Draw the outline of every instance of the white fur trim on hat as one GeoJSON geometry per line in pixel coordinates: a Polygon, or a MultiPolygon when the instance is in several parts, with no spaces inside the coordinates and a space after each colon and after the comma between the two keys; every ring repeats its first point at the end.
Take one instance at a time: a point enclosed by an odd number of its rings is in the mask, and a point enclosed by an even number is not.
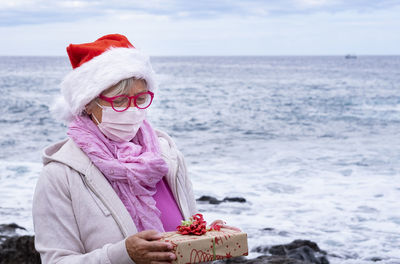
{"type": "Polygon", "coordinates": [[[133,77],[145,79],[147,83],[147,88],[151,91],[156,90],[157,86],[155,75],[148,57],[138,50],[134,48],[112,48],[93,58],[89,61],[76,68],[67,74],[60,85],[61,89],[62,97],[57,99],[51,110],[57,119],[62,119],[68,123],[74,119],[74,117],[81,114],[87,104],[95,98],[102,92],[107,89],[116,84],[121,80],[133,77]]]}

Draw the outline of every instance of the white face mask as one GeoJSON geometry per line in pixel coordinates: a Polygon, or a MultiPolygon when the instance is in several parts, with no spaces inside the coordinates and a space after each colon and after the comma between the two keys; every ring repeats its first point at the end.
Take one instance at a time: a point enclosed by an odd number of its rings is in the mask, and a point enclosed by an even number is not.
{"type": "Polygon", "coordinates": [[[138,130],[142,124],[146,116],[146,109],[139,109],[135,107],[131,107],[126,110],[122,112],[117,112],[110,107],[104,106],[98,104],[102,109],[102,121],[100,124],[94,115],[93,116],[95,120],[98,124],[98,127],[103,134],[108,138],[115,141],[120,142],[128,142],[134,138],[138,130]]]}

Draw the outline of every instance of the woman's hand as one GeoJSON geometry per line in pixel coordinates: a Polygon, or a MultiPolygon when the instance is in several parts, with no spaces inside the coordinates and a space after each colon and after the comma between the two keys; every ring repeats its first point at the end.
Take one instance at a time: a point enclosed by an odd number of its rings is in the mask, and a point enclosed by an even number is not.
{"type": "Polygon", "coordinates": [[[211,226],[214,225],[218,225],[222,227],[220,228],[225,228],[241,232],[241,230],[239,228],[227,225],[225,224],[227,223],[222,220],[216,220],[212,222],[211,225],[211,226]]]}
{"type": "Polygon", "coordinates": [[[175,254],[171,252],[172,248],[172,244],[165,242],[153,241],[160,239],[161,235],[157,231],[153,230],[147,230],[138,233],[127,238],[125,243],[128,253],[131,258],[136,264],[161,263],[169,263],[176,258],[175,254]]]}

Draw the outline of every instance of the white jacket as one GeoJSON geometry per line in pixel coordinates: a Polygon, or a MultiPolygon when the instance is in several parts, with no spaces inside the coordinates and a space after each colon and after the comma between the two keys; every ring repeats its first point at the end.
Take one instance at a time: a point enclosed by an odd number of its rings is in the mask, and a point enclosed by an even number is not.
{"type": "MultiPolygon", "coordinates": [[[[135,225],[124,205],[104,176],[81,149],[69,138],[45,149],[43,160],[44,166],[37,183],[33,199],[33,220],[35,236],[35,248],[40,253],[43,264],[53,263],[64,264],[101,264],[130,264],[134,263],[127,253],[124,239],[138,232],[135,225]]],[[[196,206],[191,182],[187,175],[186,166],[182,154],[168,135],[156,129],[162,152],[162,156],[169,166],[167,181],[181,212],[185,219],[196,213],[196,206]]]]}

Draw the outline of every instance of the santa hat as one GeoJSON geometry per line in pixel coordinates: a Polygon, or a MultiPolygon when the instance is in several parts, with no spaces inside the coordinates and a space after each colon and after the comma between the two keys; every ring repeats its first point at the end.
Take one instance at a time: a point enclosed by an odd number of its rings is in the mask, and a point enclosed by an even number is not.
{"type": "Polygon", "coordinates": [[[134,47],[125,36],[117,34],[111,34],[102,37],[91,43],[77,44],[71,44],[67,47],[67,51],[73,70],[65,76],[60,86],[62,95],[57,99],[51,110],[54,116],[68,122],[73,120],[75,116],[80,115],[88,103],[95,98],[102,92],[124,79],[134,77],[146,80],[147,87],[150,91],[154,91],[157,86],[155,78],[155,74],[152,68],[148,57],[134,47]]]}

